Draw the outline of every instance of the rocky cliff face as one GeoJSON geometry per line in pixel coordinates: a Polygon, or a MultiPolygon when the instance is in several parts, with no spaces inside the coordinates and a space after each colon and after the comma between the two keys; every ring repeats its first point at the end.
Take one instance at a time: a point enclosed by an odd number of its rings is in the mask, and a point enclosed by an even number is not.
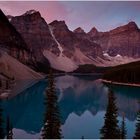
{"type": "Polygon", "coordinates": [[[76,35],[78,38],[83,38],[88,39],[88,37],[85,31],[80,27],[77,28],[73,31],[76,35]]]}
{"type": "MultiPolygon", "coordinates": [[[[135,23],[131,22],[126,25],[117,28],[108,32],[99,32],[94,26],[89,33],[85,33],[85,31],[80,27],[72,31],[69,30],[65,22],[66,21],[58,21],[56,20],[49,24],[42,18],[39,12],[34,10],[31,10],[20,16],[12,17],[14,16],[8,16],[9,20],[16,29],[21,35],[20,35],[26,42],[21,44],[28,44],[25,48],[29,49],[34,59],[33,59],[38,70],[45,72],[48,68],[49,62],[53,68],[64,71],[72,71],[76,69],[79,65],[90,64],[94,64],[98,66],[111,66],[120,64],[120,60],[122,64],[131,61],[127,58],[136,58],[140,57],[140,31],[135,23]],[[128,61],[124,61],[125,56],[128,61]]],[[[8,36],[12,36],[11,34],[8,36]]]]}
{"type": "Polygon", "coordinates": [[[102,56],[102,51],[100,45],[97,44],[92,41],[90,41],[87,37],[86,33],[80,28],[76,29],[74,32],[70,31],[64,21],[55,21],[51,23],[50,24],[51,28],[52,26],[53,32],[56,38],[63,48],[63,52],[66,56],[71,58],[72,57],[75,50],[75,49],[79,49],[83,54],[89,57],[96,58],[98,56],[102,56]]]}
{"type": "Polygon", "coordinates": [[[23,63],[25,63],[28,61],[28,57],[29,49],[28,51],[27,46],[26,44],[19,33],[17,31],[13,25],[12,26],[10,22],[9,22],[7,18],[1,10],[0,11],[0,49],[1,49],[9,53],[10,55],[19,60],[23,63]]]}
{"type": "Polygon", "coordinates": [[[140,31],[137,26],[135,22],[129,22],[127,25],[121,26],[108,32],[98,32],[96,28],[93,28],[88,34],[89,38],[98,44],[100,44],[103,50],[108,53],[108,54],[112,56],[116,56],[118,54],[123,56],[134,57],[140,57],[140,31]]]}
{"type": "Polygon", "coordinates": [[[28,45],[29,48],[34,52],[39,52],[36,50],[41,50],[45,48],[45,49],[52,50],[52,47],[55,53],[59,52],[57,45],[53,39],[50,33],[48,25],[44,19],[43,19],[38,11],[31,10],[29,11],[28,11],[24,14],[20,16],[13,17],[11,20],[11,22],[21,34],[23,37],[25,41],[28,45]]]}
{"type": "Polygon", "coordinates": [[[37,69],[43,71],[41,70],[46,71],[49,65],[49,64],[48,60],[44,57],[42,53],[44,49],[46,49],[56,54],[60,53],[56,43],[53,39],[53,38],[50,33],[50,31],[48,25],[44,19],[41,16],[39,12],[34,10],[29,10],[31,11],[28,11],[24,14],[20,16],[12,17],[10,21],[15,27],[20,34],[21,34],[25,41],[28,46],[29,49],[32,53],[34,55],[37,69]]]}
{"type": "Polygon", "coordinates": [[[92,41],[89,40],[86,34],[86,37],[80,35],[80,32],[78,33],[70,31],[64,21],[54,21],[48,25],[46,21],[43,19],[38,11],[37,11],[32,10],[28,11],[24,14],[20,16],[12,17],[13,16],[8,16],[12,24],[22,36],[24,39],[30,50],[35,57],[35,59],[43,69],[48,65],[48,59],[51,64],[53,67],[55,62],[57,66],[59,62],[60,64],[59,65],[63,65],[63,69],[59,68],[59,70],[65,70],[65,66],[68,72],[68,68],[65,63],[69,63],[69,65],[73,65],[72,67],[82,63],[86,63],[90,61],[90,63],[92,63],[90,58],[87,57],[95,58],[102,55],[102,51],[100,46],[92,41]],[[77,53],[83,56],[82,60],[79,60],[77,53]],[[58,59],[56,58],[59,57],[58,59]]]}

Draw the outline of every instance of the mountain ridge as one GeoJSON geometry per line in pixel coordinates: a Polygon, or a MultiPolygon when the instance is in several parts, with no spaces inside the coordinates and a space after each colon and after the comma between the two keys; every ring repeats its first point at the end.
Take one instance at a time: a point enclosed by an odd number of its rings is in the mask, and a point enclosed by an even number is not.
{"type": "Polygon", "coordinates": [[[9,20],[12,24],[22,36],[31,52],[36,56],[35,60],[42,66],[42,68],[47,70],[49,65],[53,68],[67,72],[70,67],[71,71],[76,70],[80,65],[84,65],[88,64],[105,67],[113,66],[134,61],[138,59],[140,55],[140,36],[139,29],[135,22],[130,22],[127,24],[106,32],[100,32],[94,27],[87,33],[80,27],[79,27],[73,31],[70,30],[64,20],[60,21],[56,20],[48,24],[45,20],[41,15],[39,11],[34,10],[30,10],[19,16],[9,16],[10,20],[9,20]],[[74,66],[72,70],[70,65],[74,66]]]}

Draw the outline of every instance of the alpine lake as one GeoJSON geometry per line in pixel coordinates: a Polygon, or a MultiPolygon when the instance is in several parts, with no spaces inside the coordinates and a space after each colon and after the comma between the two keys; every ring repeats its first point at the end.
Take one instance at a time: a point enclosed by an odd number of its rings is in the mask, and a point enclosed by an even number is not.
{"type": "MultiPolygon", "coordinates": [[[[60,114],[60,118],[62,134],[63,138],[68,139],[83,139],[81,138],[90,139],[97,139],[102,137],[103,127],[110,127],[105,124],[105,119],[107,119],[107,111],[113,110],[114,104],[110,110],[109,108],[111,105],[109,98],[109,95],[111,91],[113,101],[112,102],[116,105],[114,109],[117,113],[117,124],[120,129],[124,122],[126,134],[126,138],[133,138],[136,130],[136,126],[138,114],[140,111],[140,102],[139,104],[140,96],[140,88],[136,87],[122,86],[110,85],[106,85],[102,83],[99,75],[56,75],[55,78],[56,92],[58,99],[57,99],[60,114]]],[[[7,117],[12,127],[12,134],[13,138],[18,139],[37,139],[41,138],[42,129],[44,124],[44,117],[46,109],[45,100],[45,94],[48,84],[47,78],[42,80],[24,90],[23,92],[13,97],[1,100],[0,105],[0,117],[3,121],[2,125],[0,128],[1,130],[6,131],[7,125],[7,117]]],[[[114,125],[113,123],[110,125],[114,125]]]]}

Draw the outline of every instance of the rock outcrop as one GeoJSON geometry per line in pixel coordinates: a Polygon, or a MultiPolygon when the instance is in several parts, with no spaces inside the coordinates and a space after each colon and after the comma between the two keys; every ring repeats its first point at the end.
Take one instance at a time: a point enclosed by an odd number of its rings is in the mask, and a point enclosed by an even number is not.
{"type": "Polygon", "coordinates": [[[28,11],[24,14],[20,16],[12,17],[10,21],[12,24],[22,36],[27,44],[29,49],[33,55],[35,59],[34,61],[36,62],[36,69],[40,71],[46,72],[47,71],[50,64],[49,64],[48,60],[44,57],[42,52],[47,49],[48,50],[56,54],[60,53],[56,43],[53,39],[53,38],[50,33],[49,27],[45,20],[42,18],[39,12],[34,10],[29,10],[31,11],[28,11]]]}
{"type": "Polygon", "coordinates": [[[129,23],[123,26],[118,27],[110,31],[106,32],[98,32],[96,28],[93,28],[88,34],[89,38],[93,41],[100,45],[102,47],[103,51],[107,52],[109,55],[114,56],[118,55],[118,54],[123,56],[134,57],[140,57],[140,31],[138,27],[135,22],[129,22],[129,23]]]}
{"type": "Polygon", "coordinates": [[[74,30],[75,31],[70,31],[65,22],[66,21],[58,21],[56,20],[49,24],[42,18],[39,12],[34,10],[31,10],[20,16],[12,17],[14,16],[8,16],[8,19],[20,34],[20,36],[24,39],[25,43],[22,44],[27,44],[26,48],[30,50],[31,58],[33,58],[34,65],[37,70],[41,71],[46,72],[49,66],[50,66],[56,69],[69,72],[76,69],[80,65],[90,64],[94,64],[97,66],[111,66],[120,64],[124,58],[128,59],[131,58],[135,59],[140,57],[140,31],[135,22],[131,22],[126,25],[117,28],[107,32],[99,32],[94,26],[88,34],[80,27],[74,30]]]}
{"type": "Polygon", "coordinates": [[[102,56],[102,51],[100,45],[97,44],[92,41],[91,41],[83,35],[85,35],[85,34],[83,30],[81,28],[77,29],[73,32],[69,30],[65,22],[63,21],[54,21],[48,25],[52,26],[53,32],[56,38],[61,45],[63,49],[63,52],[67,57],[71,58],[72,57],[75,50],[76,49],[80,49],[81,52],[85,55],[89,57],[96,58],[98,56],[102,56]]]}
{"type": "Polygon", "coordinates": [[[1,10],[0,11],[0,49],[2,49],[10,54],[10,55],[19,60],[23,63],[25,63],[28,61],[29,49],[28,51],[27,46],[21,35],[19,34],[13,25],[9,22],[7,18],[1,10]]]}
{"type": "Polygon", "coordinates": [[[28,11],[24,14],[20,16],[16,16],[16,17],[9,16],[10,21],[12,24],[22,36],[27,44],[29,49],[35,57],[35,60],[39,66],[40,67],[44,70],[49,63],[49,61],[52,67],[53,66],[54,66],[54,63],[64,63],[61,65],[63,65],[63,69],[59,68],[59,70],[64,70],[65,68],[66,66],[68,71],[68,67],[66,65],[64,64],[68,62],[73,65],[72,69],[78,65],[79,63],[83,63],[76,55],[77,51],[82,55],[84,63],[84,65],[87,61],[91,63],[92,59],[102,55],[102,51],[100,45],[97,44],[92,41],[91,42],[85,32],[84,34],[87,36],[80,36],[81,32],[78,33],[70,31],[64,21],[54,21],[48,25],[46,21],[42,18],[39,12],[34,10],[29,10],[31,11],[28,11]],[[58,59],[59,61],[54,62],[50,62],[53,61],[55,57],[56,58],[59,57],[58,59]],[[59,62],[61,61],[65,61],[63,62],[59,62]]]}
{"type": "Polygon", "coordinates": [[[44,19],[43,19],[38,11],[37,11],[32,10],[28,11],[24,14],[20,16],[13,17],[11,20],[11,22],[22,36],[30,49],[31,50],[36,53],[37,52],[44,49],[52,50],[52,47],[55,53],[59,52],[57,45],[53,39],[50,33],[48,25],[44,19]]]}
{"type": "Polygon", "coordinates": [[[88,39],[88,36],[86,32],[80,27],[77,28],[73,31],[79,39],[80,38],[88,39]]]}

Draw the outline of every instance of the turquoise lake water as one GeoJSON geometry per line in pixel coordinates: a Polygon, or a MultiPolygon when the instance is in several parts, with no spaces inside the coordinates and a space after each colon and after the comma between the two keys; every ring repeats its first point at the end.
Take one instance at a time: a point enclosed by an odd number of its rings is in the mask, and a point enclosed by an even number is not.
{"type": "MultiPolygon", "coordinates": [[[[81,139],[82,137],[87,138],[100,138],[100,130],[104,123],[104,116],[106,112],[106,108],[108,103],[108,97],[107,99],[108,91],[108,86],[104,85],[96,76],[73,76],[65,75],[63,76],[57,76],[55,79],[56,83],[56,87],[58,98],[58,102],[61,114],[61,125],[62,133],[64,138],[73,139],[81,139]]],[[[47,88],[47,79],[41,81],[34,85],[15,97],[2,101],[1,102],[1,107],[3,110],[2,115],[3,113],[3,118],[5,123],[8,116],[13,128],[13,138],[23,139],[30,138],[40,138],[41,130],[43,126],[44,114],[45,109],[44,104],[45,89],[47,88]]],[[[116,105],[118,109],[118,119],[120,124],[122,120],[122,114],[126,115],[125,116],[127,133],[127,138],[133,138],[135,130],[135,126],[136,122],[137,114],[140,108],[138,101],[140,100],[140,88],[129,87],[117,86],[112,86],[109,88],[113,91],[116,98],[116,105]]]]}

